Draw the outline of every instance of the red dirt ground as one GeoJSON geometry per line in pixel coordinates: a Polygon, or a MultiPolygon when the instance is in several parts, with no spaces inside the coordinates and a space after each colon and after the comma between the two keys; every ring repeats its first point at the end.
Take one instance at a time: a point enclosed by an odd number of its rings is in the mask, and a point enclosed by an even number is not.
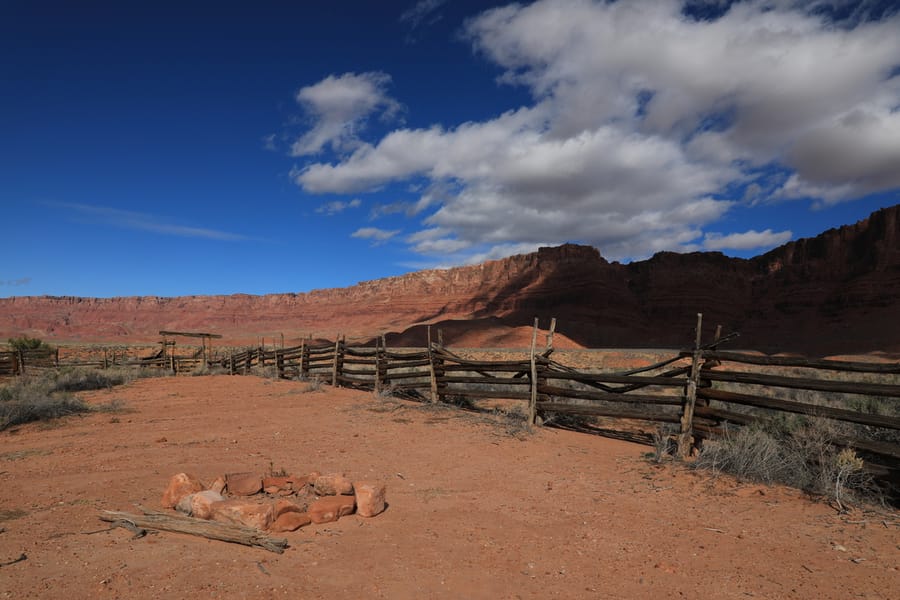
{"type": "Polygon", "coordinates": [[[130,412],[74,417],[50,424],[31,424],[0,435],[0,564],[26,554],[27,560],[0,567],[0,596],[15,598],[417,598],[895,598],[900,583],[900,520],[896,514],[867,512],[844,516],[796,491],[739,484],[645,461],[646,446],[549,428],[513,436],[510,424],[445,408],[430,408],[350,390],[307,391],[304,383],[244,377],[213,377],[144,379],[124,387],[83,395],[91,402],[123,401],[130,412]],[[135,511],[135,503],[155,508],[170,475],[187,470],[209,481],[222,472],[283,468],[296,473],[342,471],[353,479],[376,479],[388,483],[388,511],[370,520],[355,516],[285,534],[291,545],[284,555],[170,532],[133,540],[124,528],[91,534],[108,526],[97,518],[103,509],[135,511]]]}

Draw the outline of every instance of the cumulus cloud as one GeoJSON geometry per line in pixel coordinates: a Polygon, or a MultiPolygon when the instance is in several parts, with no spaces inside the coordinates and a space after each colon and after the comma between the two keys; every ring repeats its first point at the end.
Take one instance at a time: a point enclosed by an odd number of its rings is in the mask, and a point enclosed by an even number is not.
{"type": "Polygon", "coordinates": [[[791,239],[794,234],[790,231],[773,232],[770,228],[763,231],[749,230],[745,232],[725,235],[714,233],[707,233],[704,238],[703,248],[707,250],[719,251],[728,249],[739,250],[747,250],[768,249],[785,243],[791,239]]]}
{"type": "Polygon", "coordinates": [[[328,216],[332,216],[351,208],[356,208],[360,207],[362,203],[360,199],[356,198],[347,202],[338,200],[326,203],[318,207],[315,212],[320,214],[324,214],[328,216]]]}
{"type": "Polygon", "coordinates": [[[327,146],[336,151],[342,151],[356,146],[360,130],[364,127],[366,119],[377,113],[386,120],[394,117],[400,110],[400,105],[386,93],[386,88],[391,79],[389,75],[380,72],[348,73],[338,76],[331,75],[316,84],[304,87],[296,94],[296,99],[314,123],[313,127],[292,144],[292,156],[303,156],[317,153],[327,146]]]}
{"type": "Polygon", "coordinates": [[[357,230],[351,234],[351,237],[355,238],[372,240],[372,245],[379,245],[389,240],[399,234],[401,230],[386,230],[373,227],[365,227],[357,230]]]}
{"type": "MultiPolygon", "coordinates": [[[[336,158],[309,163],[292,173],[296,183],[310,193],[361,194],[393,183],[422,179],[451,193],[419,198],[426,208],[406,215],[421,219],[421,231],[405,238],[413,250],[423,254],[491,255],[544,243],[579,241],[595,244],[605,256],[615,259],[641,258],[660,250],[761,248],[788,240],[791,232],[756,231],[727,235],[707,232],[737,201],[750,205],[773,198],[809,198],[829,204],[900,187],[900,19],[880,4],[789,0],[749,0],[737,3],[666,0],[540,0],[529,5],[511,4],[477,14],[463,29],[475,52],[501,69],[500,84],[526,87],[533,101],[488,120],[394,130],[377,140],[361,141],[336,158]]],[[[309,134],[317,139],[318,123],[309,134]]]]}

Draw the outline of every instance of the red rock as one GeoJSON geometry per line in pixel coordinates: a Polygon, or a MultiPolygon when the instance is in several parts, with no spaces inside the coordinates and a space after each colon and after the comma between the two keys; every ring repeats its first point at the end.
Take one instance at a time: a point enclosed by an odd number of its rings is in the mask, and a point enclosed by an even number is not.
{"type": "Polygon", "coordinates": [[[348,495],[353,494],[353,486],[352,482],[341,474],[334,473],[320,476],[314,481],[314,490],[316,494],[321,496],[338,495],[348,495]]]}
{"type": "Polygon", "coordinates": [[[273,532],[283,532],[294,531],[299,528],[310,524],[311,520],[310,515],[304,512],[286,512],[276,519],[268,529],[273,532]]]}
{"type": "Polygon", "coordinates": [[[273,506],[268,503],[258,503],[242,499],[230,499],[212,503],[210,507],[212,520],[264,530],[270,526],[273,520],[273,506]]]}
{"type": "Polygon", "coordinates": [[[224,476],[219,476],[212,484],[209,489],[218,493],[221,494],[225,491],[226,483],[224,476]]]}
{"type": "Polygon", "coordinates": [[[384,484],[372,482],[356,482],[354,485],[357,514],[364,517],[372,517],[377,515],[385,510],[385,506],[386,488],[384,484]]]}
{"type": "Polygon", "coordinates": [[[183,497],[196,492],[203,490],[203,484],[195,477],[185,473],[179,473],[172,477],[162,497],[161,503],[164,508],[174,508],[183,497]]]}
{"type": "Polygon", "coordinates": [[[191,512],[191,516],[201,519],[210,519],[212,514],[212,505],[216,502],[224,501],[225,499],[221,494],[213,490],[206,490],[190,495],[191,500],[190,504],[191,512]]]}
{"type": "Polygon", "coordinates": [[[262,487],[262,479],[259,474],[246,472],[247,473],[238,473],[226,474],[225,478],[227,486],[227,490],[229,494],[239,496],[248,496],[253,495],[261,491],[262,487]]]}
{"type": "Polygon", "coordinates": [[[266,493],[274,494],[286,489],[291,491],[293,488],[293,482],[291,477],[286,476],[280,477],[264,477],[262,480],[262,486],[266,493]]]}
{"type": "Polygon", "coordinates": [[[291,476],[287,478],[291,484],[293,490],[297,491],[307,485],[308,481],[308,476],[291,476]]]}
{"type": "Polygon", "coordinates": [[[354,496],[337,495],[333,496],[327,496],[313,502],[308,509],[308,513],[312,522],[317,524],[336,521],[342,516],[348,515],[353,513],[355,506],[355,500],[354,496]]]}
{"type": "Polygon", "coordinates": [[[302,505],[290,500],[282,499],[276,501],[273,505],[273,517],[276,519],[282,515],[289,512],[295,512],[299,513],[307,511],[307,504],[303,503],[302,505]]]}

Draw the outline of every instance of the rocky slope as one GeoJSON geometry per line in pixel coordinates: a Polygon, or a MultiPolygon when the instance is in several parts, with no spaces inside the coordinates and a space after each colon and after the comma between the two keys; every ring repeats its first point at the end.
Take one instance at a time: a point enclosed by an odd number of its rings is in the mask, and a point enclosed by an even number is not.
{"type": "Polygon", "coordinates": [[[337,332],[359,340],[384,332],[397,332],[388,339],[411,344],[425,335],[422,324],[447,322],[446,342],[519,340],[530,337],[521,333],[539,315],[545,328],[551,315],[559,318],[559,333],[582,346],[687,346],[690,342],[697,311],[703,313],[708,330],[721,323],[725,331],[740,331],[741,339],[734,345],[770,351],[799,351],[816,354],[900,349],[900,238],[898,234],[899,205],[878,211],[863,221],[790,243],[750,260],[730,258],[718,253],[660,253],[648,260],[625,264],[607,262],[594,247],[567,245],[469,267],[427,271],[302,294],[116,298],[20,297],[0,299],[0,337],[25,334],[52,340],[123,342],[154,341],[160,329],[216,332],[237,344],[283,333],[289,344],[307,335],[332,338],[337,332]],[[482,330],[482,335],[470,336],[457,320],[471,320],[472,330],[482,330]]]}

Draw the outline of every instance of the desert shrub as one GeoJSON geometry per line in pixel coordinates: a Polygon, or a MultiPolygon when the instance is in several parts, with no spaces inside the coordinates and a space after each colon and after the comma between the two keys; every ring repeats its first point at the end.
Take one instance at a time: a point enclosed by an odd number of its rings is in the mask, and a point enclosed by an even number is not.
{"type": "Polygon", "coordinates": [[[711,470],[715,473],[728,473],[740,479],[769,484],[783,484],[828,497],[843,511],[848,502],[871,501],[878,497],[872,477],[863,469],[863,463],[852,450],[839,448],[831,441],[836,437],[834,427],[819,419],[810,419],[803,425],[794,425],[789,429],[782,429],[770,424],[766,426],[756,425],[725,430],[723,437],[705,441],[701,452],[693,464],[695,468],[711,470]]]}
{"type": "Polygon", "coordinates": [[[24,335],[14,338],[9,338],[7,343],[12,349],[17,351],[36,350],[51,350],[50,346],[38,338],[30,338],[24,335]]]}
{"type": "Polygon", "coordinates": [[[677,428],[671,424],[660,424],[653,433],[652,437],[653,451],[650,456],[654,462],[661,463],[675,456],[677,449],[677,443],[674,438],[677,428]]]}
{"type": "Polygon", "coordinates": [[[69,392],[88,391],[102,389],[107,389],[133,381],[137,376],[135,370],[129,369],[110,369],[104,370],[76,367],[62,368],[57,372],[50,372],[45,375],[52,383],[53,391],[69,392]]]}
{"type": "Polygon", "coordinates": [[[0,389],[0,431],[12,426],[30,422],[48,420],[68,415],[88,412],[92,409],[81,400],[69,394],[56,392],[53,388],[53,383],[45,378],[23,378],[16,381],[0,389]]]}

